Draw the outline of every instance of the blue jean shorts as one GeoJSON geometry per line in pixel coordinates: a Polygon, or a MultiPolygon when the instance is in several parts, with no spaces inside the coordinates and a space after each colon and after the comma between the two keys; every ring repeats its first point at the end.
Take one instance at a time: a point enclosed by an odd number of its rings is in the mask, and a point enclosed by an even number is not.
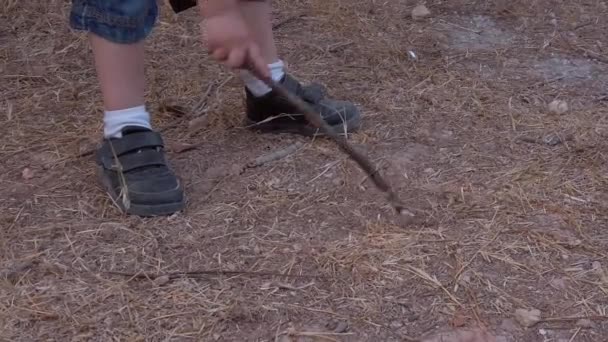
{"type": "Polygon", "coordinates": [[[99,36],[114,43],[129,44],[138,42],[146,38],[151,32],[157,19],[159,10],[156,0],[72,0],[72,6],[70,16],[70,25],[73,29],[87,31],[99,36]]]}

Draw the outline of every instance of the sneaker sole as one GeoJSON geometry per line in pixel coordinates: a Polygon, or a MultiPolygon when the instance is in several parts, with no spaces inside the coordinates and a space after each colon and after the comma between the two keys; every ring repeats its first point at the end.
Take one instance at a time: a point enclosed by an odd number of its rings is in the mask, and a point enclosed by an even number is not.
{"type": "Polygon", "coordinates": [[[185,201],[157,204],[152,205],[148,204],[138,204],[130,203],[128,210],[123,206],[122,201],[112,186],[107,177],[104,177],[104,172],[103,167],[97,165],[97,175],[100,182],[104,189],[123,212],[130,215],[145,217],[168,216],[180,211],[182,211],[185,207],[185,201]]]}

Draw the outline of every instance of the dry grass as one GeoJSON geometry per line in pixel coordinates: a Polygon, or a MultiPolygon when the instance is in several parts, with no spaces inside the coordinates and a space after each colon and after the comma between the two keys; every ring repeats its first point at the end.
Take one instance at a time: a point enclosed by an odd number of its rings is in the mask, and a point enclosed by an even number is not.
{"type": "Polygon", "coordinates": [[[608,67],[601,56],[608,43],[605,2],[590,0],[562,1],[426,1],[433,14],[429,20],[414,23],[408,16],[415,1],[277,1],[277,39],[291,71],[302,79],[325,82],[335,96],[353,98],[365,111],[364,129],[351,140],[369,153],[398,187],[408,205],[425,215],[416,225],[402,226],[394,218],[390,208],[359,169],[327,141],[285,136],[258,136],[242,128],[242,89],[230,73],[208,61],[198,40],[195,12],[177,16],[165,11],[148,46],[149,101],[156,127],[162,129],[173,151],[169,156],[187,185],[188,207],[185,213],[158,219],[123,218],[95,182],[90,150],[101,134],[101,104],[86,37],[66,28],[68,5],[65,1],[28,2],[6,1],[0,4],[0,180],[2,184],[0,208],[0,337],[12,341],[54,340],[403,341],[452,327],[482,327],[506,341],[603,341],[608,330],[608,233],[606,85],[608,67]],[[517,308],[542,310],[542,321],[526,330],[509,321],[517,308]],[[245,163],[293,144],[303,147],[286,158],[246,169],[245,163]],[[566,100],[572,109],[562,116],[547,112],[547,104],[556,98],[566,100]],[[594,323],[592,328],[577,326],[577,320],[588,316],[594,323]],[[408,59],[408,49],[418,54],[418,62],[408,59]]]}

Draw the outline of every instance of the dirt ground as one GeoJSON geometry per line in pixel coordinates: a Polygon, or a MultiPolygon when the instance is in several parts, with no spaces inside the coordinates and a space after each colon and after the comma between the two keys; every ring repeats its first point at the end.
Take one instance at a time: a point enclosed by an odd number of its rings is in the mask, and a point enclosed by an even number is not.
{"type": "Polygon", "coordinates": [[[91,149],[100,140],[102,107],[86,36],[67,27],[68,1],[2,1],[0,11],[0,338],[7,341],[406,341],[605,341],[608,333],[608,149],[608,43],[607,2],[594,0],[426,1],[432,16],[416,22],[410,15],[416,0],[284,0],[276,2],[276,36],[290,71],[303,80],[324,82],[334,96],[355,100],[364,113],[364,126],[349,140],[370,156],[420,219],[407,226],[397,221],[385,200],[356,166],[325,139],[256,134],[243,127],[243,89],[232,73],[208,61],[198,37],[196,10],[175,16],[166,6],[148,45],[148,98],[155,126],[164,133],[172,163],[185,182],[188,198],[187,211],[167,218],[145,219],[122,216],[97,183],[91,149]],[[236,172],[254,158],[298,143],[303,146],[286,158],[236,172]],[[463,328],[487,332],[489,337],[464,338],[463,328]],[[568,103],[567,111],[550,110],[554,99],[568,103]],[[521,312],[532,320],[529,327],[522,326],[521,312]]]}

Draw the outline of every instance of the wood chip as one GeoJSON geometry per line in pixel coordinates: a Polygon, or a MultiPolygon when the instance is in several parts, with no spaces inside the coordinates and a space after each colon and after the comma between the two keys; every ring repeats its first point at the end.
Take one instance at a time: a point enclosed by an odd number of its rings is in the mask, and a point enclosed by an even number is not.
{"type": "Polygon", "coordinates": [[[540,310],[536,309],[527,310],[525,309],[517,309],[514,316],[515,320],[523,326],[528,328],[533,326],[538,323],[541,319],[541,314],[540,310]]]}

